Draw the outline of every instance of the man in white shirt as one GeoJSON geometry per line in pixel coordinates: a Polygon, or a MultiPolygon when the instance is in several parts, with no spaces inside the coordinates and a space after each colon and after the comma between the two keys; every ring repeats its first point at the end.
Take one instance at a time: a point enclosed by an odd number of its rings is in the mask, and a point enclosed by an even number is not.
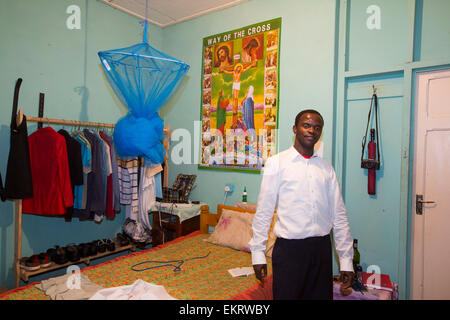
{"type": "Polygon", "coordinates": [[[314,148],[321,135],[324,122],[322,116],[316,110],[305,110],[297,114],[293,128],[295,143],[291,148],[267,159],[261,184],[256,213],[253,222],[253,237],[249,243],[252,254],[252,261],[256,277],[262,283],[267,274],[265,250],[269,230],[275,207],[277,207],[277,220],[274,226],[274,233],[277,238],[272,252],[273,282],[273,299],[333,299],[332,251],[330,233],[332,229],[336,252],[339,257],[341,281],[342,281],[341,292],[350,287],[353,274],[353,240],[351,235],[346,211],[334,169],[330,164],[318,156],[314,148]]]}

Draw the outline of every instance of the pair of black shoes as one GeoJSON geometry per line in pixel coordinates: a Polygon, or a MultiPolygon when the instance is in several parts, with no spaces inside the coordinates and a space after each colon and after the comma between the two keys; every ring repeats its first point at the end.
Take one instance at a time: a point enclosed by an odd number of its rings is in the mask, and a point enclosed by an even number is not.
{"type": "Polygon", "coordinates": [[[77,246],[78,251],[81,258],[83,258],[96,255],[99,253],[103,253],[107,251],[114,251],[115,249],[115,243],[110,239],[100,239],[102,240],[97,240],[87,243],[83,243],[77,246]]]}
{"type": "Polygon", "coordinates": [[[63,247],[56,246],[47,250],[48,257],[55,263],[60,265],[65,264],[69,262],[76,262],[83,258],[97,255],[99,253],[103,253],[107,251],[115,251],[115,242],[110,239],[102,239],[100,240],[96,240],[88,243],[84,243],[77,245],[73,244],[63,247]]]}
{"type": "Polygon", "coordinates": [[[61,265],[65,264],[69,262],[75,262],[80,260],[80,255],[79,250],[77,246],[73,244],[72,244],[65,247],[63,247],[55,246],[55,248],[51,248],[47,250],[47,253],[50,259],[50,260],[59,265],[61,265]]]}
{"type": "Polygon", "coordinates": [[[51,261],[59,265],[61,265],[67,263],[69,260],[66,251],[66,249],[58,246],[55,246],[55,248],[51,248],[47,250],[47,253],[51,261]]]}
{"type": "Polygon", "coordinates": [[[103,253],[107,251],[111,251],[109,252],[115,251],[115,243],[113,240],[109,239],[100,239],[102,240],[98,240],[94,241],[97,247],[97,249],[99,253],[103,253]]]}

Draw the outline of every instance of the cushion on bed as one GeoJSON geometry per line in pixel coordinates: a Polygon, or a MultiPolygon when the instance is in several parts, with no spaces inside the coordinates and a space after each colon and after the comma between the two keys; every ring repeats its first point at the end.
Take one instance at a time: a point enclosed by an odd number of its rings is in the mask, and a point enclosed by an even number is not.
{"type": "Polygon", "coordinates": [[[212,234],[208,237],[206,241],[214,244],[232,248],[238,250],[250,252],[248,243],[252,237],[252,223],[254,214],[243,212],[224,209],[223,208],[221,216],[212,234]]]}
{"type": "MultiPolygon", "coordinates": [[[[248,252],[251,252],[248,243],[251,239],[253,235],[252,226],[254,215],[254,213],[236,211],[224,208],[220,218],[213,232],[206,241],[210,243],[248,252]]],[[[271,257],[274,243],[276,238],[273,233],[273,226],[276,219],[276,214],[275,214],[269,231],[269,235],[266,247],[266,256],[271,257]]]]}

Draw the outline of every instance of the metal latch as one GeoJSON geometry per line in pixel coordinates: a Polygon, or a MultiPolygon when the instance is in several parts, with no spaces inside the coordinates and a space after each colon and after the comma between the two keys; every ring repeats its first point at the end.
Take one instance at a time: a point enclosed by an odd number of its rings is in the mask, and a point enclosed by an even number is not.
{"type": "Polygon", "coordinates": [[[423,195],[416,194],[416,214],[421,215],[423,214],[423,204],[433,204],[436,202],[432,201],[424,201],[423,199],[423,195]]]}

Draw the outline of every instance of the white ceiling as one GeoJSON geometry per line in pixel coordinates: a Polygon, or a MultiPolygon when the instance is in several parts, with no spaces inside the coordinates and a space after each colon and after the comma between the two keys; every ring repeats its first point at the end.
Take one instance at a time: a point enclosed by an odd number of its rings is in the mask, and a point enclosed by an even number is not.
{"type": "MultiPolygon", "coordinates": [[[[148,14],[148,21],[161,27],[165,27],[204,15],[216,11],[230,7],[251,0],[148,0],[147,8],[148,14]]],[[[107,4],[115,8],[144,20],[146,16],[146,0],[97,0],[107,4]]]]}

